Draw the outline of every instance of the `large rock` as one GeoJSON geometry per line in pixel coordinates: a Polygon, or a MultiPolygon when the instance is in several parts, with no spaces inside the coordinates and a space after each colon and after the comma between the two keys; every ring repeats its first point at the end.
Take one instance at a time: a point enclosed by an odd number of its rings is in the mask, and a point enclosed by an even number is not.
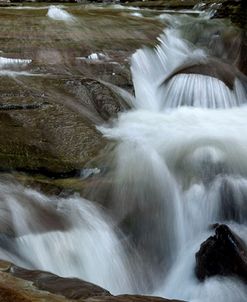
{"type": "Polygon", "coordinates": [[[14,265],[10,265],[9,272],[14,276],[26,280],[31,281],[38,289],[47,291],[54,294],[61,295],[69,299],[77,299],[86,298],[94,296],[111,296],[110,292],[98,286],[88,282],[75,278],[63,278],[48,272],[40,271],[33,271],[21,268],[14,265]]]}
{"type": "Polygon", "coordinates": [[[0,301],[11,302],[48,301],[54,302],[79,300],[80,301],[85,301],[89,297],[95,296],[110,295],[109,292],[93,284],[74,278],[62,278],[50,273],[38,271],[32,271],[20,268],[10,263],[1,260],[0,265],[0,301]]]}
{"type": "Polygon", "coordinates": [[[0,125],[1,129],[0,144],[0,169],[5,170],[11,169],[28,170],[40,170],[58,172],[67,172],[82,167],[84,163],[94,157],[102,146],[103,142],[101,135],[89,121],[62,105],[41,101],[38,103],[36,108],[28,108],[28,102],[21,99],[13,101],[3,101],[0,107],[0,125]]]}
{"type": "Polygon", "coordinates": [[[41,85],[46,85],[48,91],[43,95],[27,90],[24,93],[22,85],[18,85],[15,81],[8,78],[1,79],[0,92],[2,99],[0,106],[0,125],[1,129],[0,144],[0,170],[16,170],[34,173],[38,172],[50,176],[74,176],[82,168],[85,163],[94,158],[105,144],[105,141],[95,127],[95,123],[102,123],[110,118],[115,116],[118,112],[128,107],[121,102],[121,98],[109,88],[97,80],[65,78],[59,79],[47,78],[35,83],[35,88],[39,91],[41,85]],[[80,92],[81,99],[77,96],[80,92]]]}
{"type": "Polygon", "coordinates": [[[201,281],[208,277],[218,275],[225,276],[229,276],[234,275],[239,277],[247,283],[247,249],[243,241],[226,225],[223,224],[216,226],[215,235],[210,237],[204,242],[201,244],[200,249],[196,254],[196,266],[195,271],[197,278],[201,281]]]}
{"type": "Polygon", "coordinates": [[[51,273],[24,269],[5,261],[0,261],[0,302],[41,302],[45,301],[54,302],[70,302],[74,301],[89,302],[180,302],[176,300],[169,300],[158,297],[152,297],[137,295],[129,295],[113,296],[106,290],[96,285],[74,278],[63,278],[51,273]]]}
{"type": "Polygon", "coordinates": [[[11,63],[7,66],[0,66],[0,171],[8,171],[13,170],[44,175],[55,178],[79,176],[81,168],[95,157],[106,143],[101,134],[96,129],[95,124],[100,124],[116,116],[119,111],[124,110],[129,106],[105,82],[114,84],[130,91],[132,87],[129,65],[129,60],[132,53],[144,44],[148,45],[153,44],[156,38],[163,28],[163,24],[157,20],[133,17],[129,10],[105,8],[99,9],[93,6],[87,7],[77,4],[63,8],[74,16],[76,22],[68,24],[64,22],[50,19],[47,15],[47,7],[36,5],[36,9],[25,8],[21,9],[5,8],[0,10],[1,27],[0,42],[1,46],[0,57],[32,60],[25,64],[11,63]]]}

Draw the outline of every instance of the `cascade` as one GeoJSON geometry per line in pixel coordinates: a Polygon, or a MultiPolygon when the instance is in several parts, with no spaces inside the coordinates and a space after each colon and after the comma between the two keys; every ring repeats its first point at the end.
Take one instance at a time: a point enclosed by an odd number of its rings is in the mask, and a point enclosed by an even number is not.
{"type": "MultiPolygon", "coordinates": [[[[23,267],[42,269],[64,276],[78,277],[105,287],[113,293],[145,293],[194,302],[245,302],[247,295],[247,290],[242,281],[232,277],[212,277],[200,283],[194,275],[195,255],[201,244],[212,232],[208,226],[217,222],[228,225],[247,243],[247,140],[244,134],[247,130],[247,89],[246,78],[235,65],[239,50],[239,41],[235,38],[229,48],[226,37],[235,35],[235,30],[218,21],[213,21],[204,16],[196,18],[187,16],[173,17],[166,15],[167,27],[159,38],[155,49],[145,48],[138,50],[132,57],[131,69],[136,97],[128,97],[127,102],[132,109],[119,114],[118,118],[97,128],[112,143],[102,157],[107,168],[104,176],[110,183],[107,199],[107,211],[96,204],[103,196],[100,185],[87,195],[87,199],[75,195],[67,198],[46,196],[23,186],[0,182],[0,192],[1,222],[0,257],[23,267]]],[[[50,6],[48,16],[56,20],[71,21],[71,16],[60,8],[50,6]]],[[[0,64],[29,64],[27,60],[6,61],[0,58],[0,64]]]]}

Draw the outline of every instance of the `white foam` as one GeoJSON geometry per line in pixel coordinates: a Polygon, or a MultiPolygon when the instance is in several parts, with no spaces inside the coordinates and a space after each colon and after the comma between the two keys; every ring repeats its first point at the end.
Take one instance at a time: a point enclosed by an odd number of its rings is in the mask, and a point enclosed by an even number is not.
{"type": "Polygon", "coordinates": [[[75,18],[70,14],[59,6],[55,6],[53,5],[49,7],[47,15],[50,18],[54,20],[67,22],[71,22],[75,21],[75,18]]]}
{"type": "Polygon", "coordinates": [[[50,6],[28,6],[22,5],[24,6],[16,6],[2,7],[6,9],[17,10],[44,10],[49,9],[50,6]]]}
{"type": "Polygon", "coordinates": [[[91,53],[91,54],[85,57],[77,57],[77,59],[81,60],[96,61],[102,61],[109,60],[109,57],[102,53],[91,53]]]}
{"type": "Polygon", "coordinates": [[[132,13],[129,15],[136,17],[142,17],[144,16],[140,13],[136,12],[132,13]]]}
{"type": "Polygon", "coordinates": [[[0,57],[0,68],[2,68],[6,66],[25,66],[31,63],[33,61],[29,59],[16,59],[12,58],[0,57]]]}
{"type": "Polygon", "coordinates": [[[125,10],[140,10],[140,8],[138,7],[129,6],[125,6],[118,4],[110,6],[111,8],[125,10]]]}
{"type": "Polygon", "coordinates": [[[16,77],[20,76],[35,77],[43,76],[46,74],[40,74],[34,73],[23,71],[17,71],[9,70],[5,69],[7,70],[0,70],[0,76],[16,77]]]}
{"type": "Polygon", "coordinates": [[[0,215],[2,225],[12,225],[17,235],[12,241],[18,251],[18,255],[4,252],[0,249],[0,253],[1,259],[15,260],[15,264],[49,271],[64,277],[77,277],[99,285],[109,290],[114,293],[118,293],[132,290],[135,281],[131,279],[130,267],[123,246],[117,237],[114,231],[115,227],[109,217],[105,216],[101,209],[92,203],[78,196],[75,196],[67,199],[51,197],[48,197],[33,190],[26,189],[19,185],[9,185],[0,183],[0,215]],[[69,227],[64,230],[49,229],[45,232],[40,231],[47,218],[42,209],[55,217],[62,219],[64,224],[69,227]]]}

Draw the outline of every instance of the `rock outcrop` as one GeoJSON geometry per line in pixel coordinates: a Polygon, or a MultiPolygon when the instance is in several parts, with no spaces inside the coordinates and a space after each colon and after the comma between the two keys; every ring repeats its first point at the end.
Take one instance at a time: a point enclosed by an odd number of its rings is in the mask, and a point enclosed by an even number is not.
{"type": "Polygon", "coordinates": [[[76,23],[69,25],[63,22],[51,20],[47,15],[48,7],[43,5],[37,9],[24,8],[20,9],[11,9],[5,8],[0,10],[1,28],[0,42],[1,46],[0,53],[1,60],[0,73],[0,172],[10,172],[14,171],[25,172],[32,175],[39,174],[54,178],[67,178],[79,176],[81,168],[95,157],[104,146],[106,142],[95,126],[115,117],[119,111],[125,110],[128,106],[116,92],[104,83],[110,83],[131,91],[132,87],[129,65],[129,58],[133,52],[144,44],[149,45],[154,42],[157,36],[163,30],[163,24],[157,20],[152,21],[141,18],[134,18],[128,13],[108,8],[97,9],[91,8],[81,9],[80,3],[64,8],[76,18],[76,23]],[[97,55],[100,51],[101,56],[97,55]]]}
{"type": "MultiPolygon", "coordinates": [[[[95,80],[73,80],[72,78],[54,79],[46,78],[44,84],[48,88],[47,95],[36,95],[31,91],[26,90],[23,96],[23,85],[18,85],[15,81],[8,78],[1,79],[0,92],[2,99],[0,106],[0,125],[1,129],[0,144],[0,170],[4,171],[13,170],[35,173],[39,172],[41,174],[53,177],[57,177],[62,176],[67,177],[74,176],[83,167],[85,163],[94,158],[105,144],[101,134],[96,130],[95,123],[101,123],[113,116],[119,111],[123,109],[120,98],[107,87],[101,83],[95,80]],[[81,93],[81,99],[75,98],[79,90],[81,93]],[[54,85],[49,91],[49,85],[54,85]],[[56,90],[56,85],[59,85],[59,90],[56,90]],[[94,94],[97,89],[97,96],[94,94]],[[10,87],[10,91],[5,87],[10,87]]],[[[38,84],[34,87],[37,88],[38,84]]]]}
{"type": "Polygon", "coordinates": [[[201,244],[200,249],[196,254],[196,266],[195,271],[197,278],[201,281],[208,277],[217,275],[226,276],[238,276],[247,283],[247,249],[243,241],[226,225],[222,224],[223,225],[216,225],[215,234],[214,236],[209,237],[206,241],[201,244]]]}
{"type": "Polygon", "coordinates": [[[70,302],[74,301],[87,302],[180,302],[176,300],[169,300],[158,297],[152,297],[136,295],[127,295],[113,296],[106,290],[96,285],[74,278],[63,278],[48,272],[30,270],[24,269],[5,261],[0,261],[0,302],[40,302],[44,301],[55,302],[70,302]]]}

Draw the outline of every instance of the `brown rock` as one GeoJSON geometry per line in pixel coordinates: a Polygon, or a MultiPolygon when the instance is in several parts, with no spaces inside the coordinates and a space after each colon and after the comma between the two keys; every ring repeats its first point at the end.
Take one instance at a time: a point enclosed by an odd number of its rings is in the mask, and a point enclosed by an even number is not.
{"type": "Polygon", "coordinates": [[[87,302],[184,302],[182,301],[174,300],[170,300],[159,297],[155,297],[139,295],[118,295],[120,296],[102,297],[95,297],[87,299],[87,302]]]}
{"type": "Polygon", "coordinates": [[[101,82],[104,81],[114,84],[130,90],[132,86],[129,67],[129,57],[135,50],[143,45],[153,44],[157,36],[163,30],[163,24],[157,20],[152,20],[141,18],[135,18],[115,9],[105,8],[100,9],[84,8],[80,3],[64,8],[76,18],[76,24],[70,24],[70,28],[66,23],[53,21],[47,17],[47,9],[11,9],[5,8],[0,10],[1,27],[0,32],[1,56],[5,58],[18,58],[32,60],[27,66],[6,66],[8,70],[29,72],[32,76],[18,76],[13,78],[8,75],[1,74],[0,89],[0,125],[1,129],[0,144],[0,171],[18,170],[24,172],[45,174],[52,177],[63,176],[69,177],[79,173],[80,168],[97,155],[101,149],[105,145],[105,141],[96,129],[95,124],[103,123],[123,108],[118,95],[101,82]],[[106,58],[98,61],[87,59],[90,54],[103,52],[106,58]]]}
{"type": "Polygon", "coordinates": [[[113,296],[106,290],[96,285],[74,278],[63,278],[48,272],[29,270],[18,267],[8,262],[0,260],[0,302],[42,302],[46,301],[53,302],[70,302],[74,301],[87,302],[180,302],[176,300],[169,300],[158,297],[151,297],[139,295],[125,295],[113,296]]]}
{"type": "Polygon", "coordinates": [[[55,294],[64,296],[69,299],[74,299],[87,298],[93,296],[106,296],[112,295],[108,291],[98,286],[88,282],[75,278],[63,278],[48,272],[28,270],[12,265],[10,269],[10,273],[14,276],[25,280],[32,281],[33,283],[38,289],[48,291],[55,294]]]}

